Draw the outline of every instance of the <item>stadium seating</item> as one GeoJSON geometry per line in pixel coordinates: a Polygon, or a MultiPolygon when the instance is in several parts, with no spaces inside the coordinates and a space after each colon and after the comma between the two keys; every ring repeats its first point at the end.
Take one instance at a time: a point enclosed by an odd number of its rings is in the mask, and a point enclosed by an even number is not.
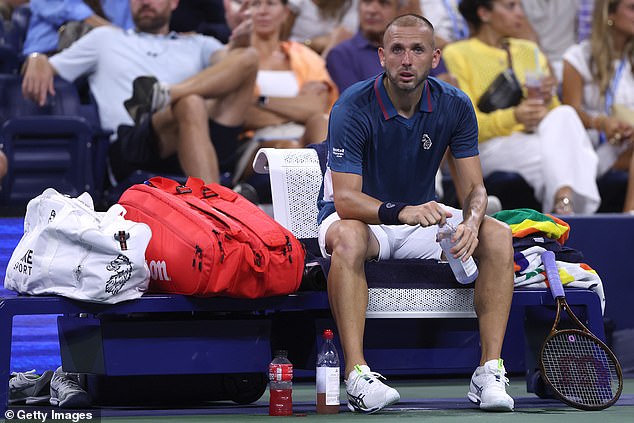
{"type": "Polygon", "coordinates": [[[60,78],[55,78],[56,95],[50,97],[45,105],[40,107],[33,102],[23,98],[21,90],[21,77],[14,75],[0,75],[0,144],[8,159],[9,165],[9,172],[2,182],[2,191],[0,191],[0,205],[23,205],[48,187],[52,187],[63,193],[75,196],[86,190],[98,198],[104,173],[103,158],[103,149],[107,147],[107,138],[98,132],[81,114],[80,102],[74,85],[60,78]]]}

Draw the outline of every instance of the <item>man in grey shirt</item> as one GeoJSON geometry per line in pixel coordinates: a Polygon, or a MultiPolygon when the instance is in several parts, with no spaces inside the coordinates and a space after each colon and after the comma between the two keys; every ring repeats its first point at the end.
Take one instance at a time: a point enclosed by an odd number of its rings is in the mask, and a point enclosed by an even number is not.
{"type": "Polygon", "coordinates": [[[257,53],[251,47],[240,47],[237,42],[231,42],[225,47],[212,37],[169,32],[170,17],[177,4],[178,0],[130,0],[130,7],[136,29],[127,31],[109,26],[96,28],[64,51],[49,58],[36,52],[27,58],[23,83],[23,95],[43,105],[48,95],[54,95],[53,75],[57,74],[70,81],[87,74],[90,88],[98,105],[102,129],[116,131],[110,147],[111,183],[124,177],[129,170],[136,168],[158,171],[172,171],[169,160],[177,157],[179,166],[186,175],[199,177],[208,182],[219,182],[220,170],[231,170],[235,157],[246,109],[253,101],[253,89],[258,66],[257,53]],[[124,101],[132,95],[133,81],[149,74],[169,86],[171,101],[160,109],[137,114],[134,121],[125,110],[124,101]]]}

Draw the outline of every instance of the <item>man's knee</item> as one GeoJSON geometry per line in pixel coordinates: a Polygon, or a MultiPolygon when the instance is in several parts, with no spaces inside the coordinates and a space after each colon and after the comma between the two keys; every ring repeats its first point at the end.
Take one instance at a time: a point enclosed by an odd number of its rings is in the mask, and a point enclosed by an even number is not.
{"type": "Polygon", "coordinates": [[[369,228],[365,223],[353,220],[341,220],[332,224],[327,233],[326,238],[326,244],[333,257],[338,257],[349,263],[361,261],[365,261],[369,245],[369,228]]]}
{"type": "Polygon", "coordinates": [[[181,97],[172,107],[174,116],[177,122],[185,122],[198,121],[206,125],[208,117],[207,108],[205,101],[201,96],[194,94],[181,97]]]}
{"type": "Polygon", "coordinates": [[[480,242],[478,247],[477,256],[480,260],[485,260],[490,259],[500,263],[507,263],[512,262],[513,257],[512,233],[509,226],[505,223],[487,216],[482,224],[479,238],[480,242]]]}

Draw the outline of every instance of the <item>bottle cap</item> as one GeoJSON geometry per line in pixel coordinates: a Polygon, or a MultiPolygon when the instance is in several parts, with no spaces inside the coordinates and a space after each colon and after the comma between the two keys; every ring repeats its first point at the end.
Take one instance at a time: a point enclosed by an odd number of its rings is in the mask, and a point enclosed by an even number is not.
{"type": "Polygon", "coordinates": [[[325,329],[323,333],[323,338],[327,340],[333,340],[334,336],[334,335],[331,329],[325,329]]]}
{"type": "Polygon", "coordinates": [[[273,354],[275,358],[276,357],[287,357],[288,355],[288,350],[275,350],[273,354]]]}

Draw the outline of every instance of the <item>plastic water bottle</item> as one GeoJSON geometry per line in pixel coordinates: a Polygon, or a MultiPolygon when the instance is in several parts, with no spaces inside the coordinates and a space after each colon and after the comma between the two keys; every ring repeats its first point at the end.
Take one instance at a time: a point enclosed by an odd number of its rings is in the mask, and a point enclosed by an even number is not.
{"type": "Polygon", "coordinates": [[[287,359],[288,353],[286,350],[278,350],[274,352],[274,357],[269,366],[270,393],[269,416],[290,416],[293,414],[292,405],[292,386],[293,368],[292,363],[287,359]]]}
{"type": "Polygon", "coordinates": [[[455,228],[451,224],[447,222],[443,226],[439,226],[436,238],[437,242],[439,242],[442,249],[457,281],[462,284],[468,284],[473,282],[478,276],[478,269],[473,257],[469,257],[468,261],[464,262],[459,258],[454,258],[450,250],[455,244],[450,240],[455,232],[455,228]]]}
{"type": "Polygon", "coordinates": [[[316,402],[316,410],[318,414],[335,414],[339,412],[340,400],[340,363],[337,351],[334,345],[333,340],[334,336],[332,330],[326,328],[323,333],[323,343],[317,357],[316,370],[316,391],[317,395],[316,402]]]}

